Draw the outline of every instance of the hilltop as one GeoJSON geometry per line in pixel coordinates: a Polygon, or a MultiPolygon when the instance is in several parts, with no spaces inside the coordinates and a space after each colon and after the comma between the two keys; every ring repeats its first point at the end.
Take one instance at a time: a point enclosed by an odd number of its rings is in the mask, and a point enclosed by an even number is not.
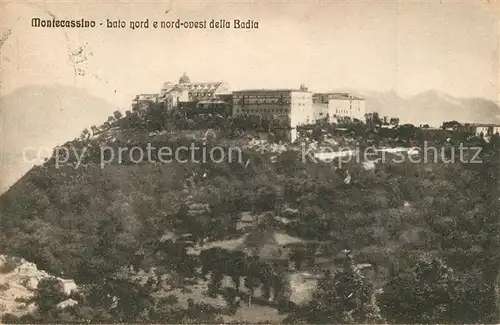
{"type": "MultiPolygon", "coordinates": [[[[423,292],[451,295],[448,286],[459,290],[447,298],[454,303],[442,305],[442,314],[427,316],[432,322],[445,321],[486,322],[493,318],[494,300],[493,289],[500,263],[494,234],[498,232],[498,172],[492,143],[473,137],[443,133],[435,144],[449,151],[455,142],[445,140],[450,137],[484,147],[483,164],[447,163],[426,164],[385,162],[366,167],[363,162],[351,161],[338,168],[337,163],[302,161],[300,144],[262,153],[256,139],[278,144],[281,128],[264,132],[270,125],[257,125],[252,119],[202,115],[191,120],[153,108],[149,110],[119,114],[91,130],[84,130],[78,138],[65,143],[63,147],[87,152],[78,166],[74,157],[56,166],[57,156],[53,156],[43,164],[33,168],[0,197],[0,253],[22,257],[55,276],[74,279],[79,286],[88,287],[90,291],[69,314],[34,314],[47,322],[89,319],[129,322],[142,321],[181,321],[185,317],[214,322],[217,315],[231,315],[227,308],[192,304],[206,304],[212,285],[202,278],[198,256],[189,252],[241,238],[253,231],[260,233],[279,232],[285,238],[294,237],[308,252],[303,264],[298,262],[293,249],[275,250],[277,263],[296,261],[297,270],[285,268],[282,280],[292,278],[298,271],[320,276],[322,267],[336,271],[341,268],[336,257],[343,249],[352,250],[355,262],[372,265],[374,273],[358,295],[377,291],[382,314],[393,322],[424,322],[428,307],[417,304],[423,292]],[[135,161],[129,157],[121,161],[109,159],[103,166],[99,148],[166,147],[173,149],[192,144],[210,149],[218,145],[225,153],[232,145],[241,148],[242,159],[198,162],[186,152],[180,160],[166,163],[135,161]],[[429,268],[438,268],[444,279],[452,281],[405,285],[406,274],[416,274],[422,263],[429,268]],[[140,271],[154,274],[144,283],[131,282],[133,277],[117,277],[140,271]],[[118,297],[118,306],[111,308],[96,297],[101,287],[109,298],[118,297]],[[413,312],[400,314],[398,303],[416,306],[413,312]],[[169,304],[157,302],[172,293],[176,296],[169,304]],[[457,316],[450,304],[465,311],[457,316]],[[208,310],[202,318],[192,310],[208,310]],[[465,298],[470,296],[486,297],[478,301],[465,298]],[[401,294],[406,294],[407,301],[397,302],[401,294]]],[[[335,132],[337,125],[319,125],[303,130],[302,140],[335,143],[336,147],[366,146],[368,142],[397,143],[404,134],[408,145],[419,144],[423,132],[406,125],[384,134],[373,126],[354,122],[343,135],[335,132]],[[318,132],[332,133],[319,137],[318,132]]],[[[242,307],[230,320],[253,321],[248,315],[263,314],[262,306],[275,322],[289,316],[318,321],[315,307],[328,313],[318,296],[309,294],[313,305],[298,308],[284,297],[274,303],[264,300],[261,292],[255,294],[255,307],[242,307]]],[[[211,266],[235,269],[235,263],[219,262],[221,257],[213,252],[211,266]]],[[[317,290],[336,288],[325,274],[317,290]]],[[[376,308],[365,311],[357,319],[361,322],[369,315],[380,316],[376,308]]],[[[262,236],[255,236],[257,242],[273,246],[262,236]]],[[[352,308],[337,297],[342,308],[352,308]]]]}

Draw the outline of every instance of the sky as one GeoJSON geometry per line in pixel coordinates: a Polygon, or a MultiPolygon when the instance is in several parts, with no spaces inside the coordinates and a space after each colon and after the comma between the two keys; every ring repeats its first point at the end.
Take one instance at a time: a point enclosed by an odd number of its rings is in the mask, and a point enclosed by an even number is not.
{"type": "Polygon", "coordinates": [[[484,97],[499,102],[499,32],[500,2],[496,0],[454,1],[389,1],[273,2],[263,3],[232,1],[84,1],[3,1],[2,5],[1,35],[2,39],[0,90],[2,95],[29,84],[59,84],[76,86],[105,99],[123,109],[128,109],[135,93],[158,93],[165,80],[176,82],[184,71],[194,81],[227,81],[233,90],[245,88],[296,88],[305,83],[312,91],[325,91],[342,88],[387,91],[393,90],[402,95],[411,95],[431,88],[458,97],[484,97]],[[188,30],[184,29],[146,29],[130,30],[129,20],[169,21],[178,19],[185,20],[257,20],[260,28],[250,30],[222,29],[188,30]],[[93,29],[47,28],[31,28],[31,18],[52,19],[51,14],[60,19],[87,19],[105,23],[93,29]],[[127,21],[127,28],[106,28],[106,19],[127,21]],[[74,69],[80,69],[84,75],[77,75],[74,69]]]}

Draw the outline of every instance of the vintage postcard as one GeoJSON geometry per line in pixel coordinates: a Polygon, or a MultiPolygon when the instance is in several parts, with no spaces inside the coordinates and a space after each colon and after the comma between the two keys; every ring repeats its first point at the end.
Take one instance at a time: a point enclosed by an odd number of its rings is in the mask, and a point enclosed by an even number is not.
{"type": "Polygon", "coordinates": [[[1,0],[0,31],[0,323],[138,323],[429,324],[500,323],[500,1],[478,0],[192,1],[1,0]]]}

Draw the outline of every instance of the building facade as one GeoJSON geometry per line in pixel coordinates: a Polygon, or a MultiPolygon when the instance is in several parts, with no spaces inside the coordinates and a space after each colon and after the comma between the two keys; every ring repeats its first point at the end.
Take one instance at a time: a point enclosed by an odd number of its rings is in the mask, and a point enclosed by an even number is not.
{"type": "Polygon", "coordinates": [[[218,97],[230,94],[229,87],[227,83],[221,81],[217,82],[191,82],[190,78],[185,73],[176,85],[170,82],[165,82],[160,93],[159,102],[163,103],[165,110],[191,110],[199,107],[198,102],[208,102],[221,99],[218,97]]]}
{"type": "Polygon", "coordinates": [[[500,125],[496,124],[473,124],[474,131],[475,135],[479,136],[490,137],[497,134],[500,134],[500,125]]]}
{"type": "Polygon", "coordinates": [[[347,93],[314,93],[313,98],[314,111],[315,120],[324,119],[326,118],[328,122],[335,122],[339,118],[346,118],[357,119],[363,121],[365,120],[366,108],[366,100],[347,93]]]}
{"type": "Polygon", "coordinates": [[[291,131],[291,141],[294,141],[296,137],[296,126],[314,123],[314,118],[312,102],[312,93],[308,91],[304,86],[300,89],[265,89],[243,90],[233,92],[233,102],[232,109],[233,115],[241,115],[245,114],[252,115],[257,115],[276,119],[286,121],[291,131]]]}
{"type": "Polygon", "coordinates": [[[227,117],[227,116],[231,115],[230,102],[220,99],[210,99],[208,100],[204,100],[197,102],[196,106],[195,108],[191,108],[187,114],[189,118],[196,115],[205,114],[210,114],[219,115],[227,117]]]}
{"type": "Polygon", "coordinates": [[[150,103],[158,103],[158,100],[159,94],[138,94],[132,101],[132,109],[133,111],[144,110],[148,108],[150,103]]]}
{"type": "Polygon", "coordinates": [[[453,128],[448,128],[447,130],[463,132],[470,134],[473,134],[477,136],[490,137],[496,134],[500,134],[500,125],[498,124],[471,123],[466,123],[464,124],[460,124],[453,128]]]}

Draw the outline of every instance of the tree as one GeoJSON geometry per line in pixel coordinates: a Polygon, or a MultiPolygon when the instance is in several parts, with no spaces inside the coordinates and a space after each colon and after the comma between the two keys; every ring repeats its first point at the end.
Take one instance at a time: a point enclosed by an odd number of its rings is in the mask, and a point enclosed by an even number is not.
{"type": "Polygon", "coordinates": [[[123,115],[122,114],[120,111],[116,110],[113,114],[114,118],[117,120],[121,119],[123,115]]]}
{"type": "Polygon", "coordinates": [[[409,143],[411,140],[416,139],[418,130],[414,125],[410,124],[406,124],[402,125],[399,125],[395,130],[396,134],[398,138],[406,140],[409,143]]]}
{"type": "Polygon", "coordinates": [[[84,140],[85,139],[90,135],[90,133],[88,129],[84,129],[81,134],[80,137],[80,139],[84,140]]]}
{"type": "Polygon", "coordinates": [[[315,140],[316,141],[321,141],[323,138],[323,134],[322,130],[320,126],[315,126],[312,131],[311,136],[311,138],[315,140]]]}
{"type": "Polygon", "coordinates": [[[451,128],[455,130],[462,125],[457,121],[454,120],[452,121],[443,122],[442,126],[440,127],[444,130],[448,130],[447,129],[451,128]]]}
{"type": "Polygon", "coordinates": [[[152,283],[148,282],[144,286],[137,281],[132,281],[128,279],[113,279],[105,283],[105,288],[108,292],[108,296],[116,296],[116,307],[111,310],[118,316],[118,321],[123,322],[132,322],[140,320],[146,316],[145,313],[153,303],[152,290],[152,283]]]}
{"type": "Polygon", "coordinates": [[[459,291],[462,286],[455,272],[449,267],[438,257],[425,253],[419,257],[415,264],[411,267],[395,274],[384,288],[384,293],[382,298],[383,304],[383,311],[387,318],[396,323],[452,323],[457,321],[455,314],[461,309],[458,303],[460,298],[459,291]]]}
{"type": "Polygon", "coordinates": [[[390,118],[390,120],[389,124],[391,125],[398,126],[400,121],[400,119],[398,118],[390,118]]]}
{"type": "Polygon", "coordinates": [[[370,125],[376,128],[379,128],[383,123],[378,113],[376,112],[372,112],[374,113],[366,113],[365,116],[366,124],[370,125]]]}
{"type": "Polygon", "coordinates": [[[66,296],[64,292],[63,285],[58,279],[54,278],[46,278],[41,280],[38,284],[37,288],[31,302],[34,302],[37,307],[38,312],[43,316],[48,316],[57,306],[57,304],[65,300],[66,296]]]}
{"type": "Polygon", "coordinates": [[[286,321],[296,322],[301,320],[310,323],[322,324],[331,323],[359,323],[384,324],[385,320],[381,315],[377,304],[373,286],[367,279],[363,277],[350,258],[348,258],[343,269],[332,276],[329,272],[326,272],[325,277],[318,281],[317,290],[313,296],[313,300],[308,306],[296,309],[286,321]]]}

